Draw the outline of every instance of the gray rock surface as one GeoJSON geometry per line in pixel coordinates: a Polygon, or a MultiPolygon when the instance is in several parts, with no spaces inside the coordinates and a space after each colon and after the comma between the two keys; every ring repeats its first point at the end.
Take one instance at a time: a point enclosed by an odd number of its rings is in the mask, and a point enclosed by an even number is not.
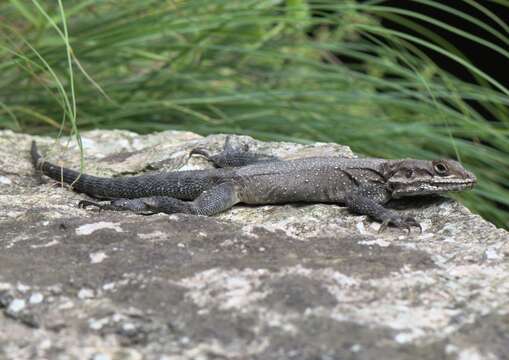
{"type": "MultiPolygon", "coordinates": [[[[34,174],[28,152],[31,136],[0,131],[0,359],[309,359],[509,359],[509,233],[496,228],[451,199],[440,197],[396,204],[403,211],[414,215],[423,223],[423,232],[408,235],[394,227],[378,235],[378,224],[335,205],[238,206],[219,216],[209,218],[185,215],[158,215],[148,216],[77,209],[77,202],[84,197],[34,174]]],[[[93,131],[84,134],[86,172],[101,175],[135,174],[144,171],[206,168],[211,165],[199,157],[188,158],[189,150],[199,145],[219,150],[225,139],[221,134],[204,138],[188,132],[166,132],[143,136],[123,131],[93,131]]],[[[354,156],[347,147],[331,144],[302,145],[287,143],[263,143],[247,137],[234,137],[236,143],[247,143],[255,150],[288,158],[322,155],[354,156]]],[[[63,140],[35,137],[45,155],[55,162],[79,169],[80,157],[76,147],[63,140]]]]}

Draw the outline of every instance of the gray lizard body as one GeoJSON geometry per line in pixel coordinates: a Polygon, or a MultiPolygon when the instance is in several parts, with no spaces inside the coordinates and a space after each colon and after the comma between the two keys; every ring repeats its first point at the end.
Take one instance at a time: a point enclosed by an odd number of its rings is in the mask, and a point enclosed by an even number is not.
{"type": "Polygon", "coordinates": [[[80,202],[81,207],[94,206],[109,210],[128,210],[144,214],[163,213],[186,213],[204,215],[213,215],[223,211],[238,203],[255,204],[277,204],[297,202],[311,202],[336,203],[344,205],[356,213],[365,214],[382,223],[382,230],[389,224],[410,229],[410,225],[419,226],[418,222],[412,218],[401,216],[398,212],[383,207],[390,199],[408,196],[432,194],[470,189],[475,185],[476,177],[453,160],[438,160],[434,161],[418,160],[353,159],[334,157],[316,157],[284,161],[271,156],[252,153],[244,149],[240,151],[233,149],[227,139],[223,153],[211,155],[204,149],[195,149],[191,153],[205,156],[218,167],[214,169],[170,172],[127,177],[105,178],[84,174],[46,162],[38,153],[35,143],[32,144],[32,158],[34,166],[53,179],[72,185],[73,189],[97,199],[112,201],[105,204],[85,200],[80,202]]]}

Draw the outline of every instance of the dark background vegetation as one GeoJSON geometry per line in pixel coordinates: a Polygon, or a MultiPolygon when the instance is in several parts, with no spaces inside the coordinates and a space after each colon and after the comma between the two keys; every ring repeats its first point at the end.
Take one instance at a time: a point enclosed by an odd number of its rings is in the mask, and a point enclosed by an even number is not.
{"type": "MultiPolygon", "coordinates": [[[[427,28],[456,46],[460,52],[467,55],[469,60],[476,66],[496,78],[507,87],[509,84],[508,59],[502,55],[488,48],[486,48],[470,40],[442,29],[436,26],[420,22],[420,25],[427,28]]],[[[430,7],[422,3],[403,0],[392,0],[383,2],[384,4],[402,8],[428,15],[433,18],[443,21],[458,28],[466,29],[471,33],[483,38],[502,47],[507,47],[507,44],[481,28],[473,26],[467,21],[458,17],[452,16],[436,8],[430,7]]],[[[467,71],[462,67],[445,57],[429,51],[428,55],[441,67],[464,80],[468,81],[475,82],[475,78],[467,71]]],[[[485,14],[481,13],[473,7],[461,1],[454,0],[446,2],[452,7],[495,27],[498,25],[485,14]]],[[[506,1],[504,6],[504,1],[499,2],[491,1],[477,1],[502,19],[509,19],[509,11],[506,1]]],[[[386,26],[400,30],[405,31],[404,27],[385,19],[382,23],[386,26]]]]}
{"type": "Polygon", "coordinates": [[[508,2],[504,0],[488,1],[460,0],[446,1],[424,0],[275,0],[149,0],[145,1],[83,0],[22,1],[8,0],[0,3],[0,128],[37,134],[71,135],[79,141],[79,131],[94,128],[123,128],[143,133],[168,129],[190,130],[203,134],[224,132],[248,134],[263,139],[306,142],[327,141],[347,144],[355,151],[369,156],[429,158],[446,157],[458,159],[478,176],[479,184],[474,191],[459,195],[465,204],[499,226],[509,227],[509,96],[508,83],[509,47],[508,2]]]}
{"type": "MultiPolygon", "coordinates": [[[[470,40],[436,26],[420,21],[420,25],[430,30],[435,34],[445,39],[456,47],[460,53],[465,54],[473,65],[495,78],[505,86],[509,88],[509,59],[499,53],[470,40]]],[[[405,9],[427,15],[461,29],[466,29],[471,33],[501,47],[509,48],[508,44],[482,28],[474,26],[465,20],[419,2],[400,0],[388,0],[384,4],[405,9]]],[[[463,67],[446,57],[434,52],[421,49],[429,55],[437,65],[465,81],[476,83],[476,78],[463,67]]],[[[448,2],[448,5],[485,23],[495,27],[497,23],[488,16],[462,1],[453,0],[448,2]]],[[[484,7],[502,19],[509,19],[509,10],[507,6],[508,1],[490,1],[477,1],[484,7]]],[[[382,25],[402,31],[410,31],[403,26],[389,20],[383,20],[382,25]]],[[[488,113],[483,113],[494,122],[499,120],[490,117],[488,113]]],[[[483,111],[479,104],[473,104],[479,111],[483,111]]],[[[414,30],[413,34],[418,35],[414,30]]]]}

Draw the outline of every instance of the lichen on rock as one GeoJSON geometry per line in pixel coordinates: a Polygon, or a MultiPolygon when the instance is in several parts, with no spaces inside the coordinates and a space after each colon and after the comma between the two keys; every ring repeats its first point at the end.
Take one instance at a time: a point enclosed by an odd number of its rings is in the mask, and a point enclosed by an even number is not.
{"type": "MultiPolygon", "coordinates": [[[[509,233],[496,228],[451,199],[439,197],[401,202],[399,210],[418,217],[425,231],[408,234],[392,227],[379,235],[378,225],[335,204],[291,204],[276,206],[238,206],[215,217],[160,214],[148,217],[133,214],[84,210],[76,206],[84,196],[34,173],[28,151],[32,136],[0,130],[0,359],[56,358],[85,359],[93,358],[154,359],[232,359],[441,358],[505,358],[509,350],[509,233]]],[[[212,167],[201,157],[189,157],[190,149],[200,146],[216,151],[222,147],[225,135],[201,136],[187,132],[169,131],[145,136],[125,131],[94,131],[83,134],[86,172],[104,176],[126,175],[149,171],[166,171],[212,167]]],[[[301,144],[260,142],[245,136],[234,136],[234,145],[248,144],[252,150],[289,159],[317,155],[355,157],[347,147],[334,144],[301,144]]],[[[53,161],[78,170],[81,158],[77,147],[66,141],[34,136],[44,153],[53,161]]]]}

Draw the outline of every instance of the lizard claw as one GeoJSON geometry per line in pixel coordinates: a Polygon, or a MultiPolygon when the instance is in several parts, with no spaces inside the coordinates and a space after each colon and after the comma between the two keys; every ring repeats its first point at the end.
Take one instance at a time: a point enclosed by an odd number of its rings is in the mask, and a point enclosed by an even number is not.
{"type": "Polygon", "coordinates": [[[381,233],[385,231],[390,221],[390,219],[387,219],[383,221],[378,231],[378,233],[381,233]]]}

